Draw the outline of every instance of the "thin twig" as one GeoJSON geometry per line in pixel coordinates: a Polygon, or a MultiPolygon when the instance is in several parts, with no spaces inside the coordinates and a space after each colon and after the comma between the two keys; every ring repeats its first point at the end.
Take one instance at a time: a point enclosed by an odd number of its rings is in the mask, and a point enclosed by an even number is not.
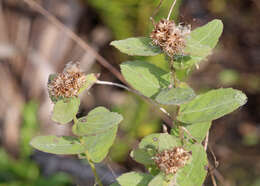
{"type": "Polygon", "coordinates": [[[100,180],[98,175],[94,164],[89,157],[88,153],[86,150],[85,154],[89,164],[95,177],[95,183],[98,183],[99,186],[103,186],[102,182],[100,181],[102,180],[100,180]]]}
{"type": "Polygon", "coordinates": [[[215,168],[218,167],[219,164],[213,150],[209,145],[208,148],[214,160],[214,164],[215,168]]]}
{"type": "Polygon", "coordinates": [[[207,149],[209,136],[209,130],[206,135],[204,146],[204,150],[206,151],[207,149]]]}
{"type": "Polygon", "coordinates": [[[168,126],[172,127],[172,123],[173,119],[170,114],[171,113],[169,113],[163,108],[158,106],[160,105],[158,104],[151,99],[145,96],[139,92],[124,85],[112,82],[98,80],[97,79],[96,84],[105,85],[114,86],[122,88],[128,91],[138,95],[146,100],[153,105],[160,108],[159,109],[159,110],[166,115],[167,115],[170,120],[171,121],[167,120],[166,120],[162,118],[168,126]]]}
{"type": "Polygon", "coordinates": [[[222,174],[221,176],[221,174],[218,170],[214,168],[210,162],[208,163],[209,171],[210,175],[211,173],[215,175],[214,180],[212,180],[212,181],[214,185],[214,181],[216,184],[215,176],[216,178],[221,184],[221,185],[226,186],[228,186],[228,183],[227,185],[223,176],[222,174]]]}
{"type": "MultiPolygon", "coordinates": [[[[60,29],[66,34],[87,52],[91,52],[96,58],[99,63],[106,68],[113,74],[122,82],[125,84],[128,84],[123,77],[119,71],[114,67],[104,58],[100,55],[90,46],[83,40],[72,31],[68,28],[56,18],[46,10],[37,3],[32,0],[24,0],[30,7],[44,16],[52,23],[60,29]]],[[[149,99],[141,94],[137,91],[129,88],[125,86],[123,87],[120,85],[119,87],[123,88],[139,95],[147,100],[154,105],[158,107],[158,104],[157,104],[150,99],[149,99]]],[[[163,121],[164,120],[167,125],[172,127],[172,123],[169,119],[165,119],[165,117],[162,117],[163,121]]],[[[161,108],[160,109],[161,111],[165,113],[161,108]]],[[[169,117],[169,114],[166,115],[169,117]]]]}
{"type": "Polygon", "coordinates": [[[173,4],[172,4],[169,12],[167,18],[167,20],[169,20],[172,12],[177,0],[174,0],[173,4]]]}
{"type": "Polygon", "coordinates": [[[228,186],[228,185],[225,180],[223,176],[224,175],[220,175],[222,174],[216,169],[214,169],[214,174],[219,182],[222,183],[220,184],[224,186],[228,186]]]}
{"type": "Polygon", "coordinates": [[[34,1],[32,0],[24,0],[30,7],[44,16],[52,23],[65,33],[68,36],[87,52],[89,52],[93,54],[98,62],[104,67],[106,68],[120,80],[121,82],[126,83],[126,82],[120,72],[103,57],[97,53],[98,52],[94,49],[82,39],[78,36],[71,30],[67,27],[54,16],[51,14],[40,5],[34,1]]]}
{"type": "Polygon", "coordinates": [[[135,91],[135,90],[128,87],[124,85],[117,83],[105,81],[98,80],[95,82],[96,84],[107,85],[116,86],[124,89],[131,92],[139,94],[139,92],[135,91]]]}
{"type": "Polygon", "coordinates": [[[187,135],[196,143],[198,143],[197,139],[193,137],[191,133],[184,127],[183,126],[181,127],[184,132],[186,132],[187,135]]]}
{"type": "Polygon", "coordinates": [[[217,185],[213,172],[210,170],[209,172],[210,174],[213,185],[213,186],[217,186],[217,185]]]}

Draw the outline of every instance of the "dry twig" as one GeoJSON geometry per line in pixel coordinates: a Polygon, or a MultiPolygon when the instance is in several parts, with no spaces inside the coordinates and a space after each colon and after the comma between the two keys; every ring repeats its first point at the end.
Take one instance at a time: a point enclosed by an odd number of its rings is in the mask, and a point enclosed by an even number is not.
{"type": "Polygon", "coordinates": [[[47,11],[41,6],[37,3],[32,0],[24,0],[30,7],[44,16],[52,23],[57,26],[57,27],[63,31],[74,41],[80,46],[87,52],[91,52],[96,58],[99,63],[104,67],[106,68],[113,74],[122,82],[127,84],[120,72],[114,67],[103,57],[99,54],[90,46],[83,40],[67,27],[51,14],[47,11]]]}

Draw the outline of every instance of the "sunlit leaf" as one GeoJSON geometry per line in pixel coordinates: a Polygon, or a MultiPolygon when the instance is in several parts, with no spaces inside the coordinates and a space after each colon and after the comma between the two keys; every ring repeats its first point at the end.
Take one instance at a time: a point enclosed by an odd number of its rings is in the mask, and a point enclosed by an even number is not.
{"type": "Polygon", "coordinates": [[[76,97],[71,97],[73,98],[68,98],[60,100],[59,101],[55,103],[52,116],[52,120],[59,123],[64,124],[69,123],[77,113],[79,108],[80,103],[80,99],[76,97]]]}
{"type": "Polygon", "coordinates": [[[100,133],[96,135],[93,135],[82,137],[82,141],[84,142],[84,145],[88,153],[88,155],[93,162],[98,163],[102,161],[107,155],[111,146],[112,146],[116,137],[118,126],[114,126],[106,131],[107,132],[100,133]]]}
{"type": "MultiPolygon", "coordinates": [[[[205,139],[206,135],[210,128],[211,124],[211,122],[203,122],[201,123],[195,123],[185,126],[185,127],[189,132],[192,136],[194,138],[200,143],[205,139]]],[[[192,138],[189,135],[184,132],[185,136],[187,136],[188,138],[192,138]]]]}
{"type": "Polygon", "coordinates": [[[88,113],[88,115],[84,117],[78,119],[78,121],[73,127],[73,134],[80,136],[84,136],[82,140],[86,149],[91,160],[95,162],[101,162],[107,155],[111,146],[112,146],[115,139],[118,127],[118,124],[122,121],[123,117],[119,114],[114,112],[111,112],[107,109],[103,107],[97,107],[88,113]]]}
{"type": "Polygon", "coordinates": [[[77,154],[81,153],[85,151],[85,148],[80,142],[77,138],[68,136],[59,137],[55,136],[38,136],[34,138],[33,138],[30,143],[32,146],[38,150],[49,153],[56,154],[65,154],[63,155],[70,154],[77,154]]]}
{"type": "MultiPolygon", "coordinates": [[[[176,185],[184,186],[191,185],[202,185],[207,173],[207,171],[205,168],[207,164],[207,157],[202,145],[188,143],[184,145],[184,149],[191,152],[191,157],[188,161],[186,165],[178,170],[176,174],[172,175],[166,175],[162,172],[157,175],[149,184],[149,186],[162,185],[168,185],[171,183],[176,183],[176,185]]],[[[137,159],[139,163],[150,163],[146,161],[152,159],[155,155],[155,153],[160,152],[164,150],[171,149],[175,147],[180,147],[182,143],[179,137],[172,136],[166,133],[162,133],[158,134],[152,134],[144,138],[140,143],[138,149],[142,150],[146,150],[147,153],[144,159],[144,155],[140,158],[138,152],[134,158],[137,159]],[[149,153],[149,150],[155,149],[154,153],[149,153]]],[[[149,164],[144,164],[147,165],[149,164]]]]}
{"type": "Polygon", "coordinates": [[[191,88],[173,88],[169,89],[167,88],[160,91],[160,92],[156,97],[156,101],[161,104],[170,105],[179,105],[185,103],[186,103],[191,100],[196,96],[194,92],[191,88]]]}
{"type": "Polygon", "coordinates": [[[207,174],[207,170],[206,167],[208,162],[207,161],[207,157],[206,153],[201,145],[197,144],[194,144],[190,146],[185,149],[188,150],[192,152],[192,154],[191,161],[189,162],[182,168],[178,171],[177,172],[175,176],[176,182],[179,186],[188,186],[195,185],[197,186],[202,185],[205,179],[207,174]]]}
{"type": "Polygon", "coordinates": [[[121,122],[123,118],[120,114],[113,112],[111,112],[107,109],[103,107],[97,107],[88,113],[88,115],[84,117],[78,119],[78,122],[73,126],[73,130],[74,134],[78,135],[78,136],[95,135],[106,132],[116,126],[121,122]]]}
{"type": "Polygon", "coordinates": [[[130,155],[135,161],[144,165],[150,165],[154,164],[154,161],[152,159],[150,153],[149,155],[149,150],[145,149],[136,149],[132,151],[131,151],[130,155]]]}
{"type": "Polygon", "coordinates": [[[211,121],[215,119],[219,118],[235,110],[246,103],[247,99],[246,95],[240,91],[230,88],[226,88],[224,89],[220,89],[212,90],[204,94],[202,94],[198,96],[194,99],[188,103],[181,105],[179,115],[177,119],[185,123],[195,123],[211,121]]]}
{"type": "Polygon", "coordinates": [[[166,149],[170,149],[176,146],[180,146],[181,144],[180,139],[166,133],[154,133],[143,138],[141,142],[139,144],[138,148],[132,151],[131,153],[131,157],[136,161],[145,165],[153,165],[154,163],[153,159],[151,158],[155,156],[155,154],[166,149]]]}
{"type": "Polygon", "coordinates": [[[122,73],[127,82],[131,84],[131,86],[140,92],[144,95],[148,97],[151,97],[157,94],[160,90],[169,86],[170,82],[170,78],[169,73],[166,72],[152,64],[145,62],[136,60],[134,61],[127,61],[120,65],[122,73]]]}
{"type": "Polygon", "coordinates": [[[116,41],[111,42],[111,45],[115,47],[120,50],[120,51],[129,55],[144,56],[154,56],[159,54],[162,53],[160,48],[156,46],[153,45],[151,39],[146,37],[137,37],[135,38],[130,38],[122,40],[116,41]]]}
{"type": "Polygon", "coordinates": [[[152,178],[152,176],[150,175],[138,172],[128,172],[130,173],[126,173],[117,178],[117,182],[119,183],[115,183],[109,186],[144,186],[148,185],[148,184],[152,178]]]}
{"type": "Polygon", "coordinates": [[[174,67],[180,69],[188,68],[206,59],[206,57],[210,55],[215,47],[222,33],[223,29],[223,24],[221,20],[216,19],[206,24],[197,28],[191,32],[190,36],[187,37],[187,39],[186,48],[184,49],[186,56],[175,56],[177,57],[174,64],[174,67]]]}
{"type": "Polygon", "coordinates": [[[169,186],[170,182],[170,180],[166,180],[165,177],[165,176],[162,172],[157,175],[149,182],[148,186],[160,186],[158,185],[163,186],[169,186]]]}

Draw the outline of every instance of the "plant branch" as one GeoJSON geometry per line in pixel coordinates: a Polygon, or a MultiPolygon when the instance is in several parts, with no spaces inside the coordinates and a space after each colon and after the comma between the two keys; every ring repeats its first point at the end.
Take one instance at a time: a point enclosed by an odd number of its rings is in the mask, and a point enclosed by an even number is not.
{"type": "Polygon", "coordinates": [[[206,135],[204,146],[204,150],[206,151],[208,146],[209,132],[209,130],[206,135]]]}
{"type": "Polygon", "coordinates": [[[85,153],[86,157],[86,158],[88,161],[93,173],[95,177],[95,182],[98,183],[99,186],[103,186],[102,182],[100,181],[102,180],[100,180],[98,175],[94,164],[89,157],[87,150],[85,153]]]}
{"type": "Polygon", "coordinates": [[[120,80],[121,82],[126,83],[126,82],[120,72],[103,57],[102,56],[98,54],[98,52],[94,49],[85,41],[78,36],[71,30],[67,27],[54,16],[51,14],[40,5],[34,1],[32,0],[24,0],[32,9],[38,12],[44,16],[52,23],[61,30],[74,41],[83,49],[87,52],[89,52],[93,54],[98,62],[104,67],[106,68],[120,80]]]}
{"type": "MultiPolygon", "coordinates": [[[[123,77],[119,71],[114,67],[104,58],[100,55],[90,46],[83,40],[67,27],[51,14],[41,6],[37,3],[32,0],[24,0],[32,9],[38,12],[44,16],[52,23],[60,29],[66,34],[87,52],[91,52],[96,58],[99,63],[106,68],[113,74],[122,82],[126,84],[128,84],[123,77]]],[[[106,83],[106,85],[112,85],[117,86],[123,88],[140,96],[144,98],[154,105],[157,106],[159,105],[157,104],[150,99],[144,96],[137,91],[129,88],[123,85],[118,84],[114,83],[106,83]]],[[[169,120],[164,117],[161,118],[165,121],[167,125],[172,127],[172,121],[169,120]]],[[[169,117],[170,115],[162,108],[160,108],[161,111],[169,117]]],[[[101,82],[98,83],[101,84],[101,82]]]]}
{"type": "Polygon", "coordinates": [[[124,85],[117,83],[106,81],[97,80],[96,83],[96,84],[107,85],[119,87],[124,89],[130,92],[136,93],[137,94],[141,94],[135,90],[128,87],[124,85]]]}
{"type": "Polygon", "coordinates": [[[172,12],[177,0],[174,0],[173,4],[172,4],[169,12],[167,18],[167,20],[169,20],[172,12]]]}
{"type": "Polygon", "coordinates": [[[172,123],[173,119],[170,114],[171,113],[169,113],[163,108],[158,105],[160,104],[158,104],[151,99],[145,96],[139,92],[124,85],[112,82],[104,81],[97,80],[96,83],[96,84],[105,85],[114,86],[125,89],[126,90],[133,93],[138,95],[146,100],[153,105],[160,108],[159,109],[159,110],[166,115],[169,119],[162,118],[169,127],[172,127],[172,123]]]}
{"type": "Polygon", "coordinates": [[[73,118],[74,125],[75,124],[78,122],[77,116],[76,118],[76,114],[73,118]]]}
{"type": "Polygon", "coordinates": [[[196,138],[195,139],[192,135],[185,127],[181,126],[181,129],[192,139],[195,143],[199,144],[196,138]]]}

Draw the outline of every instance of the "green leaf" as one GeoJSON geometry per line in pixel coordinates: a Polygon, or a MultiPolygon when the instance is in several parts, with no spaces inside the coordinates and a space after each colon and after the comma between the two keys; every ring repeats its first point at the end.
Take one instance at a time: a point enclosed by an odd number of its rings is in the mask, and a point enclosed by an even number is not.
{"type": "Polygon", "coordinates": [[[247,99],[246,95],[240,91],[230,88],[221,89],[223,88],[219,89],[218,89],[210,91],[204,94],[202,94],[198,96],[190,102],[186,104],[181,105],[180,108],[180,112],[178,117],[176,118],[180,121],[186,123],[195,123],[211,121],[215,119],[219,118],[235,110],[246,103],[247,99]]]}
{"type": "Polygon", "coordinates": [[[76,154],[83,153],[85,150],[84,146],[83,146],[77,138],[68,136],[59,137],[55,136],[38,136],[34,138],[33,138],[30,143],[32,146],[38,150],[49,153],[58,154],[62,154],[66,155],[71,154],[76,154]]]}
{"type": "Polygon", "coordinates": [[[151,155],[150,155],[148,150],[144,149],[136,149],[132,151],[131,150],[130,156],[137,162],[147,166],[155,164],[153,163],[155,162],[151,159],[151,155]]]}
{"type": "MultiPolygon", "coordinates": [[[[211,124],[211,122],[203,122],[201,123],[196,123],[185,126],[185,127],[189,132],[192,136],[193,137],[197,140],[198,143],[200,143],[205,139],[206,135],[210,128],[211,124]]],[[[185,136],[188,136],[186,137],[190,138],[190,136],[184,132],[185,136]]]]}
{"type": "Polygon", "coordinates": [[[163,151],[163,150],[172,148],[176,146],[180,146],[181,144],[180,140],[177,138],[173,136],[166,133],[156,133],[147,136],[143,138],[141,142],[139,144],[138,149],[133,150],[131,153],[131,157],[136,161],[147,166],[152,165],[154,165],[154,160],[153,162],[152,157],[159,151],[163,151]]]}
{"type": "Polygon", "coordinates": [[[88,155],[93,162],[98,163],[102,161],[107,155],[111,146],[112,146],[116,137],[118,126],[114,126],[106,131],[106,132],[95,135],[83,137],[82,138],[85,147],[88,152],[88,155]]]}
{"type": "Polygon", "coordinates": [[[118,127],[118,124],[122,121],[123,117],[117,113],[111,112],[107,109],[103,107],[97,107],[88,113],[88,115],[79,119],[77,123],[73,127],[73,134],[80,136],[84,136],[82,139],[84,143],[86,149],[91,160],[97,163],[102,161],[107,155],[111,146],[112,146],[115,139],[118,127]]]}
{"type": "Polygon", "coordinates": [[[180,145],[180,140],[177,138],[169,134],[165,133],[153,133],[155,134],[151,134],[143,138],[139,144],[139,149],[153,149],[156,151],[163,151],[161,150],[172,148],[172,147],[180,145]]]}
{"type": "Polygon", "coordinates": [[[95,135],[106,132],[112,128],[116,126],[121,122],[123,118],[120,114],[113,112],[111,112],[107,109],[103,107],[97,107],[88,113],[88,115],[84,117],[78,119],[78,122],[73,127],[73,133],[79,136],[91,135],[95,135]]]}
{"type": "Polygon", "coordinates": [[[198,63],[206,59],[206,57],[212,53],[212,51],[215,47],[222,33],[223,29],[223,24],[221,20],[216,19],[196,29],[191,32],[190,36],[187,37],[186,49],[185,47],[184,52],[188,56],[177,56],[175,64],[174,62],[174,67],[178,69],[180,69],[189,68],[198,63]]]}
{"type": "Polygon", "coordinates": [[[83,87],[79,90],[79,94],[83,92],[84,90],[88,90],[94,85],[97,80],[97,75],[92,73],[87,75],[86,76],[86,81],[83,87]]]}
{"type": "Polygon", "coordinates": [[[127,82],[131,84],[134,88],[143,94],[144,96],[151,97],[157,94],[160,90],[161,89],[168,87],[170,83],[170,78],[169,73],[166,72],[152,64],[145,62],[136,60],[134,61],[127,61],[120,65],[122,73],[127,82]]]}
{"type": "Polygon", "coordinates": [[[115,47],[120,50],[120,51],[129,55],[144,56],[154,56],[159,54],[163,52],[161,50],[159,47],[152,45],[152,42],[150,38],[144,37],[139,37],[135,38],[130,38],[123,40],[115,41],[111,42],[111,45],[115,47]]]}
{"type": "Polygon", "coordinates": [[[158,150],[161,151],[168,149],[172,149],[172,148],[177,146],[181,146],[181,142],[180,139],[174,136],[170,135],[166,133],[161,133],[159,137],[158,143],[159,147],[158,145],[158,150]]]}
{"type": "Polygon", "coordinates": [[[166,88],[168,89],[164,89],[157,95],[156,100],[158,103],[168,105],[179,105],[185,103],[186,103],[191,100],[196,96],[194,92],[191,88],[170,88],[172,89],[166,88]]]}
{"type": "Polygon", "coordinates": [[[160,133],[155,133],[144,137],[139,144],[139,149],[152,149],[156,151],[158,150],[159,144],[159,139],[160,133]]]}
{"type": "Polygon", "coordinates": [[[194,144],[190,146],[185,150],[188,150],[192,152],[191,162],[189,162],[182,168],[177,172],[175,176],[176,182],[178,186],[197,186],[202,185],[206,177],[207,173],[206,167],[208,163],[207,161],[207,157],[206,153],[201,145],[197,144],[194,144]]]}
{"type": "Polygon", "coordinates": [[[165,176],[162,172],[157,175],[149,182],[148,186],[169,186],[170,183],[166,180],[165,176]]]}
{"type": "Polygon", "coordinates": [[[79,108],[80,103],[80,99],[76,97],[73,97],[71,98],[60,100],[59,101],[55,103],[52,118],[52,120],[59,123],[64,124],[69,123],[77,113],[79,108]]]}
{"type": "MultiPolygon", "coordinates": [[[[180,186],[195,185],[202,185],[207,173],[205,167],[207,164],[207,158],[206,153],[201,145],[197,144],[186,144],[184,148],[188,151],[192,152],[191,158],[184,167],[179,169],[175,175],[166,175],[162,173],[158,174],[149,184],[149,186],[158,185],[168,185],[171,183],[175,183],[180,186]]],[[[152,134],[143,138],[139,145],[139,149],[143,150],[148,149],[155,149],[159,152],[167,149],[171,149],[177,146],[181,146],[181,140],[178,138],[173,136],[166,133],[162,133],[160,134],[152,134]]],[[[149,154],[151,159],[156,154],[149,154]]]]}
{"type": "Polygon", "coordinates": [[[148,184],[153,177],[151,175],[138,172],[128,172],[130,173],[126,173],[117,178],[117,183],[112,184],[111,186],[143,186],[148,185],[148,184]]]}

